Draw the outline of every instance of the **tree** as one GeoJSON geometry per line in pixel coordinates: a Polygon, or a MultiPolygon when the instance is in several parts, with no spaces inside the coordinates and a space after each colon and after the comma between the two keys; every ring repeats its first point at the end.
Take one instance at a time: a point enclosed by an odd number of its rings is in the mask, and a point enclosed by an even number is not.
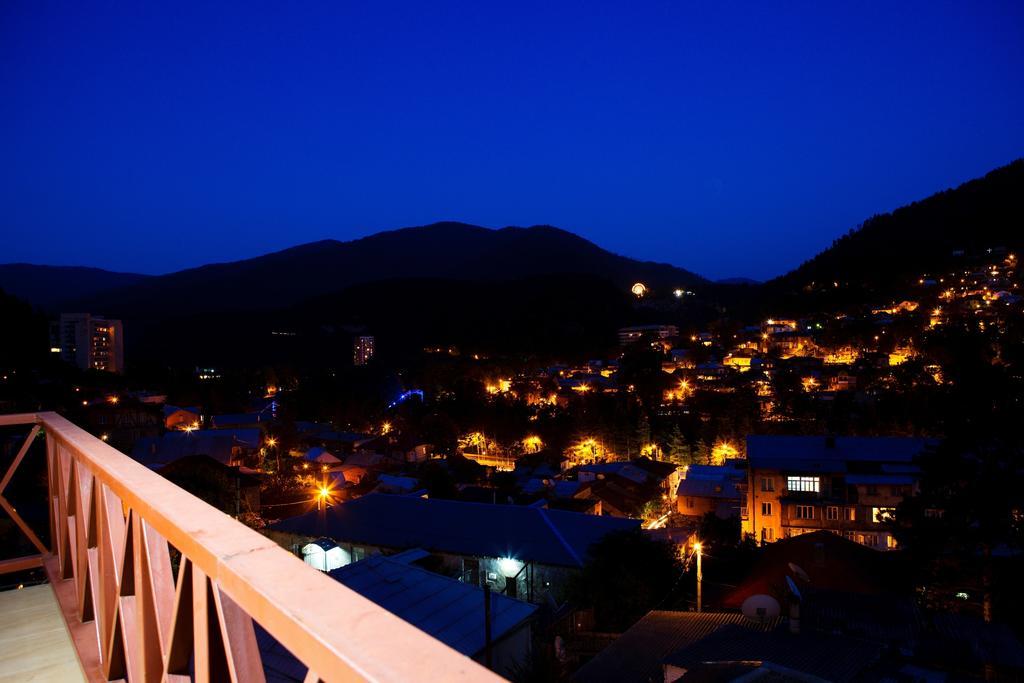
{"type": "Polygon", "coordinates": [[[1019,549],[1024,547],[1024,526],[1018,512],[1024,508],[1023,479],[1020,468],[1021,452],[1000,442],[992,443],[951,439],[921,460],[922,476],[920,494],[906,499],[897,509],[891,528],[899,543],[909,551],[920,583],[929,587],[932,601],[943,601],[942,588],[968,585],[981,576],[982,615],[987,622],[993,617],[993,551],[1002,548],[1019,549]]]}
{"type": "Polygon", "coordinates": [[[682,572],[681,564],[673,545],[663,541],[652,540],[638,530],[611,533],[592,546],[583,570],[569,585],[570,599],[579,606],[593,607],[598,630],[617,632],[624,631],[650,610],[666,604],[682,572]]]}
{"type": "Polygon", "coordinates": [[[673,425],[667,437],[666,443],[669,460],[678,465],[687,465],[692,464],[693,460],[691,449],[677,423],[673,425]]]}

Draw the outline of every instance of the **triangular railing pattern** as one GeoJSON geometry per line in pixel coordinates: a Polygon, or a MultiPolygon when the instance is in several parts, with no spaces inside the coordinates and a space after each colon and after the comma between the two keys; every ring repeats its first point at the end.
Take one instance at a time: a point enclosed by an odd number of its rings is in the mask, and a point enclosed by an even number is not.
{"type": "Polygon", "coordinates": [[[42,413],[0,417],[0,426],[27,424],[32,428],[0,483],[0,503],[40,554],[0,562],[0,574],[43,567],[54,590],[86,676],[94,681],[262,683],[265,679],[253,618],[308,668],[304,683],[365,680],[499,681],[493,673],[308,566],[266,538],[216,510],[56,414],[42,413]],[[38,435],[45,434],[51,547],[47,548],[2,494],[38,435]]]}

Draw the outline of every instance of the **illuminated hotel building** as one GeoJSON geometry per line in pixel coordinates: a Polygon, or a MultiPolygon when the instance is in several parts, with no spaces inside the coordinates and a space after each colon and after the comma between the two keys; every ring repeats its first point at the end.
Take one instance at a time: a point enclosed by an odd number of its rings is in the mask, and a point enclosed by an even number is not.
{"type": "Polygon", "coordinates": [[[91,369],[117,373],[124,371],[123,348],[123,328],[120,320],[110,320],[85,313],[62,314],[54,330],[51,351],[60,354],[61,359],[82,369],[91,369]]]}
{"type": "Polygon", "coordinates": [[[360,366],[366,365],[374,355],[375,341],[373,336],[359,336],[354,339],[353,346],[353,361],[355,365],[360,366]]]}

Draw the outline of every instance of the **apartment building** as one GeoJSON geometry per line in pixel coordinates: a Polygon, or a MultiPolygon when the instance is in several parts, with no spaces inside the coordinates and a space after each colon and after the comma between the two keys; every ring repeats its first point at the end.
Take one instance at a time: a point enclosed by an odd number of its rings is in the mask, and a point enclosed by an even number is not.
{"type": "Polygon", "coordinates": [[[62,360],[75,365],[84,370],[91,369],[119,373],[124,371],[123,344],[123,332],[121,320],[106,319],[86,313],[64,313],[51,327],[51,351],[59,353],[62,360]]]}
{"type": "Polygon", "coordinates": [[[932,444],[926,439],[888,437],[752,436],[746,440],[749,472],[746,513],[742,521],[744,532],[765,543],[818,530],[828,530],[867,546],[881,550],[894,548],[897,544],[887,528],[886,521],[901,501],[916,491],[921,473],[914,459],[932,444]]]}
{"type": "Polygon", "coordinates": [[[374,336],[365,335],[356,337],[353,342],[353,363],[357,366],[363,366],[367,364],[373,356],[375,351],[375,340],[374,336]]]}

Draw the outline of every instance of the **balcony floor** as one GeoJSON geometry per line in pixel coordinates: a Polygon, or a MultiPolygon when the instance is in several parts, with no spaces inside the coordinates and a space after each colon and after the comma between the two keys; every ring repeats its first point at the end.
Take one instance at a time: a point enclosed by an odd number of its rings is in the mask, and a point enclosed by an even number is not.
{"type": "Polygon", "coordinates": [[[31,681],[86,681],[51,585],[44,584],[13,590],[0,592],[0,683],[31,681]]]}

